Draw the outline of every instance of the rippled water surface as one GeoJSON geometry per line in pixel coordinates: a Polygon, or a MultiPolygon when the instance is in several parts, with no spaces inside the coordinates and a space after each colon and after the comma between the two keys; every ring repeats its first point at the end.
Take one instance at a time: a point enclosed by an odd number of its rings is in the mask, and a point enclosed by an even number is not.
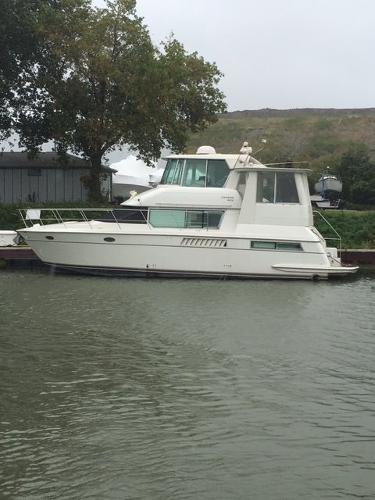
{"type": "Polygon", "coordinates": [[[375,498],[375,277],[364,276],[345,281],[323,282],[139,280],[47,275],[41,272],[1,272],[0,284],[0,497],[20,499],[226,499],[375,498]]]}

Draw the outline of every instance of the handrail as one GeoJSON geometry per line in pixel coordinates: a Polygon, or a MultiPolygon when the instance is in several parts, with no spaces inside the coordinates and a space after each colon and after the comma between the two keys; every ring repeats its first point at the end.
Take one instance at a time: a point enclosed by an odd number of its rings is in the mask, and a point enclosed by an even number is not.
{"type": "MultiPolygon", "coordinates": [[[[102,213],[110,216],[110,218],[101,222],[111,222],[116,224],[119,230],[121,230],[121,223],[144,223],[153,228],[150,222],[149,217],[150,214],[149,207],[143,207],[102,208],[33,208],[34,211],[39,211],[39,218],[29,219],[27,215],[27,208],[18,209],[21,219],[25,227],[29,227],[37,223],[42,225],[47,224],[62,224],[66,226],[66,222],[85,222],[92,228],[91,222],[96,220],[95,216],[90,217],[90,214],[97,213],[102,213]],[[119,214],[131,212],[140,214],[142,218],[130,218],[122,220],[119,214]]],[[[189,208],[187,209],[178,209],[185,213],[185,220],[188,213],[199,212],[206,214],[219,211],[216,209],[199,209],[189,208]]],[[[170,207],[154,207],[158,210],[170,210],[170,207]]],[[[202,226],[197,226],[208,229],[208,222],[205,226],[202,220],[202,226]]],[[[101,216],[97,217],[101,221],[101,216]]]]}
{"type": "Polygon", "coordinates": [[[324,237],[324,240],[331,240],[338,241],[339,243],[339,250],[341,253],[342,245],[342,239],[340,235],[336,230],[332,224],[327,220],[321,212],[317,210],[313,210],[313,214],[318,214],[321,218],[332,230],[335,234],[336,234],[337,238],[328,238],[324,237]]]}

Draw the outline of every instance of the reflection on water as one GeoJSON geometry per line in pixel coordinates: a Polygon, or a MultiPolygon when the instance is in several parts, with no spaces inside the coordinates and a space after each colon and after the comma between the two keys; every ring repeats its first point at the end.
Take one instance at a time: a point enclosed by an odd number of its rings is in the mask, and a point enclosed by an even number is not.
{"type": "Polygon", "coordinates": [[[205,281],[118,279],[48,275],[40,272],[0,272],[0,491],[3,498],[194,499],[375,498],[375,343],[374,318],[375,281],[366,276],[342,282],[205,281]]]}

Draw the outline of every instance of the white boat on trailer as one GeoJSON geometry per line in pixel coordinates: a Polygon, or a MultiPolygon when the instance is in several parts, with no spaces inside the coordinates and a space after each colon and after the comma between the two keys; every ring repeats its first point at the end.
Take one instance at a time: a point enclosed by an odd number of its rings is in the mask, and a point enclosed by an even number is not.
{"type": "MultiPolygon", "coordinates": [[[[341,265],[336,247],[328,247],[325,240],[313,225],[313,216],[307,179],[308,169],[267,167],[251,156],[251,149],[245,142],[239,155],[217,153],[209,146],[200,147],[196,154],[169,155],[162,180],[158,187],[134,196],[118,209],[42,209],[39,222],[18,231],[43,262],[59,268],[93,274],[122,274],[163,276],[234,278],[283,278],[320,279],[351,274],[357,271],[358,267],[341,265]]],[[[23,213],[25,226],[30,223],[23,213]]]]}

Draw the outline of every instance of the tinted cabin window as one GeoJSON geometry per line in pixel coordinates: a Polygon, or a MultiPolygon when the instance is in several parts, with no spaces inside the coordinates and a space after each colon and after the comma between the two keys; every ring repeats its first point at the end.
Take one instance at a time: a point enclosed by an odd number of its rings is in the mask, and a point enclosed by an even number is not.
{"type": "Polygon", "coordinates": [[[155,227],[159,227],[180,228],[185,227],[185,212],[181,210],[160,210],[154,209],[150,210],[149,219],[150,224],[155,227]]]}
{"type": "Polygon", "coordinates": [[[208,160],[207,173],[207,187],[222,187],[225,183],[229,173],[229,169],[225,161],[226,160],[208,160]]]}
{"type": "Polygon", "coordinates": [[[206,160],[194,159],[186,159],[185,166],[183,178],[182,185],[192,187],[206,187],[206,160]]]}
{"type": "Polygon", "coordinates": [[[183,168],[184,160],[178,159],[170,159],[168,161],[161,180],[161,184],[180,184],[183,168]]]}
{"type": "Polygon", "coordinates": [[[185,210],[151,209],[150,211],[149,220],[150,224],[155,227],[184,228],[218,228],[220,223],[223,212],[222,211],[212,212],[197,210],[185,211],[185,210]]]}
{"type": "Polygon", "coordinates": [[[260,241],[251,241],[251,248],[265,250],[272,250],[293,251],[302,251],[302,247],[300,243],[288,242],[278,242],[264,241],[258,240],[260,241]]]}
{"type": "Polygon", "coordinates": [[[257,177],[257,202],[262,203],[274,203],[275,172],[258,172],[257,177]]]}
{"type": "Polygon", "coordinates": [[[294,173],[288,172],[258,172],[257,179],[257,203],[299,203],[299,200],[296,186],[294,173]]]}
{"type": "Polygon", "coordinates": [[[276,173],[276,203],[299,203],[298,195],[296,186],[294,173],[287,172],[283,173],[276,173]]]}
{"type": "Polygon", "coordinates": [[[277,250],[294,251],[302,251],[302,247],[300,243],[291,243],[277,242],[276,244],[276,248],[277,250]]]}

